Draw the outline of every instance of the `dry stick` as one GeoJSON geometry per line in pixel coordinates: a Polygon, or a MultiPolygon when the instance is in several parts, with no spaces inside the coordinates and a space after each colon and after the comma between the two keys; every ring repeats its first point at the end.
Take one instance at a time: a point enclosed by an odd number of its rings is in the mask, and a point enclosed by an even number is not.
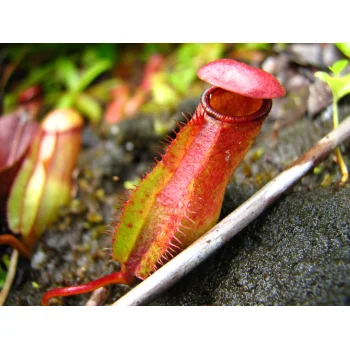
{"type": "Polygon", "coordinates": [[[6,300],[8,294],[11,288],[13,281],[15,277],[19,253],[15,248],[12,252],[11,256],[10,263],[5,282],[2,289],[0,293],[0,306],[3,306],[6,300]]]}
{"type": "Polygon", "coordinates": [[[105,287],[100,287],[94,291],[89,299],[86,303],[85,306],[98,306],[103,305],[106,299],[108,298],[109,294],[109,290],[105,287]]]}
{"type": "Polygon", "coordinates": [[[199,239],[162,267],[114,303],[113,306],[142,305],[147,304],[159,297],[163,292],[169,288],[226,243],[257,217],[281,196],[286,190],[290,188],[298,181],[309,171],[324,159],[347,138],[350,136],[350,115],[334,130],[321,139],[316,145],[303,155],[288,168],[277,176],[262,188],[249,199],[199,239]]]}

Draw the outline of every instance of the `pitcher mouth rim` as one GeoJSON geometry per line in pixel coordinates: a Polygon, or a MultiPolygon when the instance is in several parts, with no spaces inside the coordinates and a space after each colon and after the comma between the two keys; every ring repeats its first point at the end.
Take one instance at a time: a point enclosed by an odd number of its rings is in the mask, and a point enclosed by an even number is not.
{"type": "MultiPolygon", "coordinates": [[[[244,122],[262,119],[262,118],[266,118],[272,107],[272,99],[262,99],[262,105],[258,110],[251,114],[242,116],[226,115],[219,112],[212,108],[210,104],[210,100],[211,96],[215,91],[220,90],[225,90],[219,87],[213,86],[205,90],[202,95],[200,102],[205,112],[210,116],[217,120],[229,123],[244,122]]],[[[229,93],[235,94],[233,91],[229,93]]]]}

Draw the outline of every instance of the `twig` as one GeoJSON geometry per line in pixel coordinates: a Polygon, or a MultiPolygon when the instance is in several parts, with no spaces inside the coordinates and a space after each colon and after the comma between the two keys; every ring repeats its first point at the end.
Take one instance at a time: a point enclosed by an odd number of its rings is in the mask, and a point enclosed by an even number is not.
{"type": "Polygon", "coordinates": [[[100,287],[93,292],[90,298],[85,305],[86,306],[98,306],[103,305],[109,294],[109,289],[108,289],[105,287],[100,287]]]}
{"type": "Polygon", "coordinates": [[[3,306],[6,300],[8,294],[11,288],[13,281],[15,277],[17,265],[18,261],[19,253],[15,248],[12,252],[11,256],[10,263],[5,282],[2,289],[0,293],[0,306],[3,306]]]}
{"type": "Polygon", "coordinates": [[[336,128],[319,141],[316,145],[303,155],[287,169],[281,173],[256,193],[249,199],[214,227],[199,239],[153,274],[130,291],[113,304],[115,306],[120,305],[124,306],[131,305],[145,305],[156,299],[160,295],[197,266],[232,238],[257,217],[281,196],[286,190],[290,188],[298,181],[309,171],[324,159],[347,138],[350,136],[350,115],[336,128]]]}

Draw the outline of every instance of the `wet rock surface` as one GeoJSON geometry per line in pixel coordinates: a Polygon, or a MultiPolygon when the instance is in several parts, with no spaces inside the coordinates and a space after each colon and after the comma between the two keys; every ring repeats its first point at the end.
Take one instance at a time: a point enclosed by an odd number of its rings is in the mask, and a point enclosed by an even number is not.
{"type": "Polygon", "coordinates": [[[295,192],[280,200],[261,217],[256,220],[201,266],[195,270],[164,296],[155,301],[152,305],[350,305],[350,220],[348,214],[350,206],[350,186],[343,187],[332,186],[327,188],[318,188],[308,192],[295,192]]]}

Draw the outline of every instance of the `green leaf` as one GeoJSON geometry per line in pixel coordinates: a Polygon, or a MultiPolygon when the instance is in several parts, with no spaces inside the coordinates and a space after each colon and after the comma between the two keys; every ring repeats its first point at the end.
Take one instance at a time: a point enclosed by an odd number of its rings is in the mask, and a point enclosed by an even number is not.
{"type": "Polygon", "coordinates": [[[152,94],[154,99],[157,104],[170,107],[175,105],[178,101],[178,97],[173,87],[169,86],[166,81],[166,75],[161,73],[156,75],[153,79],[153,83],[151,88],[152,94]]]}
{"type": "Polygon", "coordinates": [[[332,77],[327,74],[328,73],[322,72],[317,72],[316,71],[315,76],[324,81],[328,84],[332,91],[334,100],[337,102],[340,99],[346,95],[350,93],[350,74],[340,77],[332,77]]]}
{"type": "Polygon", "coordinates": [[[56,90],[53,89],[52,91],[48,91],[45,95],[45,103],[49,106],[57,106],[59,103],[60,98],[63,98],[61,97],[67,94],[60,91],[56,90]]]}
{"type": "Polygon", "coordinates": [[[80,92],[85,90],[87,86],[101,74],[111,68],[112,64],[109,60],[103,60],[96,63],[86,70],[81,76],[78,85],[77,83],[76,91],[80,92]]]}
{"type": "Polygon", "coordinates": [[[63,82],[66,86],[68,90],[73,91],[77,90],[78,84],[80,79],[78,70],[74,64],[73,61],[68,59],[62,58],[57,61],[57,68],[59,76],[59,77],[63,82]]]}
{"type": "Polygon", "coordinates": [[[315,72],[315,76],[325,82],[328,83],[328,79],[330,78],[330,75],[325,72],[319,71],[317,72],[315,72]]]}
{"type": "Polygon", "coordinates": [[[172,74],[170,73],[168,77],[169,78],[169,82],[174,86],[176,90],[184,94],[196,77],[196,73],[197,69],[192,67],[193,66],[189,66],[182,69],[181,68],[181,72],[180,76],[177,71],[172,74]]]}
{"type": "Polygon", "coordinates": [[[91,86],[86,92],[91,96],[99,100],[106,101],[110,100],[111,98],[111,90],[113,89],[122,83],[121,79],[115,78],[111,78],[102,81],[91,86]]]}
{"type": "Polygon", "coordinates": [[[6,279],[7,271],[2,269],[0,265],[0,288],[2,288],[4,284],[6,279]]]}
{"type": "Polygon", "coordinates": [[[5,270],[9,268],[10,263],[10,259],[9,255],[5,254],[2,258],[2,261],[5,266],[6,269],[5,269],[3,269],[0,263],[0,288],[2,288],[6,279],[7,271],[8,270],[5,270]]]}
{"type": "Polygon", "coordinates": [[[350,74],[347,75],[340,78],[333,78],[331,79],[329,84],[337,101],[339,100],[346,95],[350,93],[350,74]]]}
{"type": "Polygon", "coordinates": [[[176,53],[176,67],[187,67],[191,66],[196,70],[202,65],[216,59],[220,57],[224,49],[224,45],[220,43],[203,44],[187,43],[180,46],[176,53]]]}
{"type": "Polygon", "coordinates": [[[201,44],[189,43],[185,43],[187,44],[183,44],[177,49],[176,54],[177,65],[178,64],[185,64],[189,63],[198,52],[201,44]]]}
{"type": "Polygon", "coordinates": [[[173,51],[173,47],[169,44],[161,43],[144,43],[142,46],[142,51],[139,57],[143,62],[147,62],[151,56],[151,55],[156,54],[162,54],[167,55],[173,51]]]}
{"type": "Polygon", "coordinates": [[[348,64],[348,60],[344,59],[345,60],[339,60],[337,61],[331,66],[329,68],[334,74],[334,76],[339,76],[339,75],[345,68],[348,64]]]}
{"type": "Polygon", "coordinates": [[[73,107],[74,103],[74,94],[70,92],[68,92],[61,95],[61,97],[57,100],[56,107],[57,108],[69,108],[73,107]]]}
{"type": "Polygon", "coordinates": [[[176,90],[182,94],[186,93],[190,86],[197,76],[197,70],[204,64],[217,59],[222,56],[222,53],[224,48],[223,44],[201,44],[187,43],[180,46],[176,53],[176,61],[175,66],[171,73],[168,74],[169,83],[174,86],[176,90]]]}
{"type": "Polygon", "coordinates": [[[105,59],[109,61],[110,62],[116,62],[117,58],[118,50],[118,46],[114,44],[108,43],[100,43],[96,45],[96,50],[100,58],[101,59],[105,59]]]}
{"type": "Polygon", "coordinates": [[[22,82],[21,82],[15,90],[15,93],[19,93],[32,85],[41,84],[47,80],[47,77],[51,75],[54,68],[53,64],[49,64],[42,67],[35,67],[35,69],[32,69],[29,74],[27,78],[22,82]]]}
{"type": "Polygon", "coordinates": [[[271,44],[269,43],[239,43],[235,45],[236,50],[237,49],[241,49],[256,50],[268,50],[271,48],[271,44]]]}
{"type": "Polygon", "coordinates": [[[350,58],[350,43],[336,43],[335,45],[339,50],[343,52],[343,54],[350,58]]]}
{"type": "Polygon", "coordinates": [[[113,63],[117,61],[118,57],[118,45],[114,44],[106,43],[96,44],[90,45],[85,48],[83,53],[81,57],[81,62],[82,66],[87,67],[92,65],[102,60],[107,60],[113,63]]]}
{"type": "Polygon", "coordinates": [[[8,114],[16,108],[18,104],[17,99],[17,95],[13,93],[9,93],[5,95],[3,99],[3,104],[4,114],[8,114]]]}
{"type": "Polygon", "coordinates": [[[100,121],[102,114],[102,109],[99,103],[94,99],[88,95],[86,94],[82,94],[78,95],[75,102],[76,102],[76,106],[82,114],[83,114],[93,123],[97,123],[100,121]]]}

